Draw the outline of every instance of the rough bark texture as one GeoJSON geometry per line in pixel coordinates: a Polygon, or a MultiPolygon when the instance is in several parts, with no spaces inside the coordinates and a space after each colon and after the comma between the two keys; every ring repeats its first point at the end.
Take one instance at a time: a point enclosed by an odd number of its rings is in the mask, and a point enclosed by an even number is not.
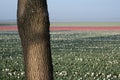
{"type": "Polygon", "coordinates": [[[18,10],[17,15],[18,29],[21,40],[22,45],[23,49],[24,60],[25,66],[25,72],[26,80],[53,80],[53,71],[51,55],[50,42],[49,25],[49,19],[47,7],[47,3],[46,0],[18,0],[18,10]]]}

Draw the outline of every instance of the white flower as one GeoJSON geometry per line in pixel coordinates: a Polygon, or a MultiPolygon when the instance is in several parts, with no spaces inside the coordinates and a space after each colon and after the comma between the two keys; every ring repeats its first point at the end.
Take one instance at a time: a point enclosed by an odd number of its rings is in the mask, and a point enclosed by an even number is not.
{"type": "Polygon", "coordinates": [[[21,75],[24,75],[24,72],[21,72],[21,75]]]}
{"type": "Polygon", "coordinates": [[[105,78],[102,80],[107,80],[105,78]]]}
{"type": "Polygon", "coordinates": [[[16,75],[16,71],[12,73],[14,74],[15,75],[16,75]]]}
{"type": "Polygon", "coordinates": [[[91,76],[94,76],[94,72],[93,73],[92,71],[91,76]]]}
{"type": "Polygon", "coordinates": [[[85,74],[89,75],[91,73],[88,72],[85,74]]]}
{"type": "Polygon", "coordinates": [[[107,79],[111,77],[112,75],[110,73],[108,76],[107,74],[107,79]]]}
{"type": "Polygon", "coordinates": [[[81,59],[80,57],[80,61],[83,61],[82,57],[81,59]]]}
{"type": "Polygon", "coordinates": [[[112,61],[108,61],[108,63],[112,64],[112,61]]]}
{"type": "Polygon", "coordinates": [[[8,75],[12,76],[12,74],[13,73],[9,72],[8,75]]]}
{"type": "Polygon", "coordinates": [[[9,71],[8,67],[7,69],[6,67],[5,71],[9,71]]]}
{"type": "Polygon", "coordinates": [[[18,80],[20,77],[21,76],[17,76],[18,80]]]}
{"type": "Polygon", "coordinates": [[[82,77],[81,77],[77,80],[82,80],[82,77]]]}
{"type": "Polygon", "coordinates": [[[77,75],[79,73],[77,72],[73,72],[77,75]]]}
{"type": "Polygon", "coordinates": [[[117,78],[116,74],[115,76],[114,74],[113,78],[117,78]]]}
{"type": "Polygon", "coordinates": [[[96,79],[96,80],[100,80],[98,79],[100,78],[96,79]]]}
{"type": "Polygon", "coordinates": [[[113,61],[114,64],[118,64],[118,61],[116,60],[113,61]]]}
{"type": "Polygon", "coordinates": [[[120,79],[120,74],[118,76],[120,79]]]}
{"type": "Polygon", "coordinates": [[[3,73],[5,70],[6,69],[2,69],[3,73]]]}
{"type": "Polygon", "coordinates": [[[63,71],[58,74],[61,76],[66,76],[67,75],[67,71],[63,71]]]}

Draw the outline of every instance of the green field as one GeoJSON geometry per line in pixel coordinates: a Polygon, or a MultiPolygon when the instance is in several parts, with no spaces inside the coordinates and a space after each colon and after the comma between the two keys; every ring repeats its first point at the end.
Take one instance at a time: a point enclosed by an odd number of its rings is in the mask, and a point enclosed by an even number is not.
{"type": "MultiPolygon", "coordinates": [[[[120,26],[120,22],[51,22],[51,24],[50,22],[51,26],[57,26],[55,27],[60,26],[110,26],[108,27],[113,26],[120,26]]],[[[7,25],[12,26],[16,26],[18,24],[15,22],[0,22],[0,26],[9,26],[7,25]]]]}
{"type": "MultiPolygon", "coordinates": [[[[54,69],[54,76],[55,80],[120,80],[120,32],[119,32],[105,31],[107,32],[101,31],[97,32],[93,31],[86,32],[78,31],[79,32],[71,31],[54,31],[52,32],[51,33],[51,42],[52,54],[54,69]]],[[[1,31],[0,34],[0,80],[24,80],[24,73],[23,58],[22,53],[19,36],[18,37],[18,32],[14,31],[1,31]]]]}
{"type": "Polygon", "coordinates": [[[51,26],[90,26],[88,27],[93,26],[109,26],[107,27],[114,26],[120,26],[120,22],[51,22],[51,26]]]}

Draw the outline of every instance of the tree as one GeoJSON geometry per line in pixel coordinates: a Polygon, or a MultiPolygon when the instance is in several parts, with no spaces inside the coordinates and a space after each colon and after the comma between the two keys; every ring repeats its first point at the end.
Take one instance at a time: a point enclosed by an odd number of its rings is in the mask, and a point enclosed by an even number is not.
{"type": "Polygon", "coordinates": [[[47,7],[47,1],[45,0],[18,0],[17,20],[19,35],[21,40],[23,52],[25,68],[25,74],[26,80],[53,80],[53,71],[51,55],[50,42],[49,25],[49,17],[47,7]]]}

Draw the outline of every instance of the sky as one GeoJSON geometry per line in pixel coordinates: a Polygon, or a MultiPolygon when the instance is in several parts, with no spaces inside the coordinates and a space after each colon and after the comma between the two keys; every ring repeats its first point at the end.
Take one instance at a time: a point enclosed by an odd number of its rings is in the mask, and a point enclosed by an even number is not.
{"type": "MultiPolygon", "coordinates": [[[[107,21],[108,22],[120,22],[120,0],[47,0],[48,4],[48,7],[50,19],[51,22],[92,22],[96,21],[101,22],[107,21]]],[[[16,20],[17,1],[18,0],[0,0],[0,21],[12,20],[16,20]]]]}

